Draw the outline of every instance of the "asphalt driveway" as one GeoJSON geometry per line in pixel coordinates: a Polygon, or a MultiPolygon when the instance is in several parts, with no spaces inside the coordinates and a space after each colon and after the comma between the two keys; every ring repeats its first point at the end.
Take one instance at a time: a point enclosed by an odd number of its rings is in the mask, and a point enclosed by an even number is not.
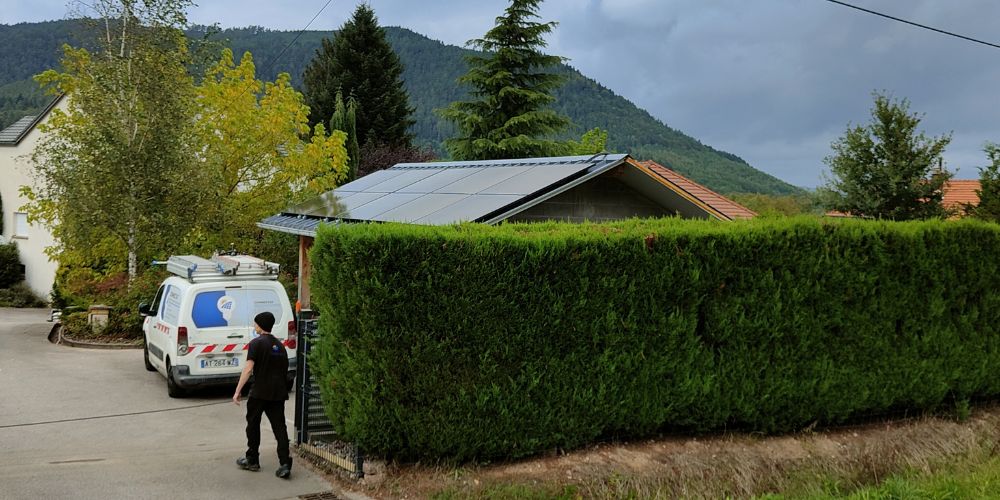
{"type": "MultiPolygon", "coordinates": [[[[144,369],[141,350],[89,350],[50,344],[46,337],[52,325],[46,322],[47,310],[0,309],[0,498],[188,498],[241,498],[264,499],[286,498],[331,490],[329,484],[303,467],[294,467],[291,481],[276,478],[272,472],[278,467],[273,437],[266,423],[262,424],[261,472],[251,473],[237,469],[233,461],[245,451],[244,419],[245,405],[237,408],[229,399],[229,391],[200,392],[187,399],[169,399],[163,377],[144,369]]],[[[291,420],[292,403],[286,406],[287,418],[291,420]]]]}

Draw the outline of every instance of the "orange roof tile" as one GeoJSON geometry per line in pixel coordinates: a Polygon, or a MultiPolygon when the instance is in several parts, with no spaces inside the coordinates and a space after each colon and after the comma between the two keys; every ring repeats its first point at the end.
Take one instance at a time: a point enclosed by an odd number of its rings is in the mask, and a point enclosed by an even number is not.
{"type": "Polygon", "coordinates": [[[756,213],[741,205],[681,175],[676,172],[653,161],[639,162],[672,184],[721,214],[730,220],[741,219],[749,219],[755,217],[756,213]]]}
{"type": "Polygon", "coordinates": [[[943,187],[943,196],[942,203],[946,209],[962,209],[967,203],[974,206],[979,204],[979,197],[977,192],[980,188],[980,180],[959,180],[951,179],[943,187]]]}

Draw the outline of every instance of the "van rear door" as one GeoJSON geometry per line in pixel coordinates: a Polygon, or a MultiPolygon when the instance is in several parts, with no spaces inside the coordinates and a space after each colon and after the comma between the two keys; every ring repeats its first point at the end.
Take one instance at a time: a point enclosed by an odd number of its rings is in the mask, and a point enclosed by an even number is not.
{"type": "Polygon", "coordinates": [[[253,328],[253,317],[260,312],[268,311],[275,315],[275,325],[273,329],[276,337],[283,339],[287,337],[287,321],[277,287],[259,286],[249,283],[244,285],[204,287],[196,291],[192,299],[191,315],[194,328],[189,331],[189,339],[195,359],[191,366],[192,373],[205,375],[238,372],[245,362],[246,347],[255,335],[253,328]]]}

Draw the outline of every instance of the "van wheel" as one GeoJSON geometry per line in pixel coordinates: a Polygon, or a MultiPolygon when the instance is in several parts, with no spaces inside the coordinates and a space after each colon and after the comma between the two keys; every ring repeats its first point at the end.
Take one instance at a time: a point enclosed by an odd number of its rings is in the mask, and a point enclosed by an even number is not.
{"type": "Polygon", "coordinates": [[[151,364],[149,358],[148,344],[148,340],[144,335],[144,361],[145,367],[147,371],[155,371],[155,367],[151,364]]]}
{"type": "Polygon", "coordinates": [[[167,382],[168,396],[174,398],[181,398],[186,395],[186,391],[178,385],[176,383],[173,377],[169,360],[168,359],[166,366],[167,378],[167,382]]]}

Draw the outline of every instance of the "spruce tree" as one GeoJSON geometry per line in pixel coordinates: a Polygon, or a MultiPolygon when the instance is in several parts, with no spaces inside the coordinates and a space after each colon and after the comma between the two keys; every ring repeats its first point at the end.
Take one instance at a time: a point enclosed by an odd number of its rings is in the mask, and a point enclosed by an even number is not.
{"type": "Polygon", "coordinates": [[[545,70],[564,61],[561,57],[545,54],[540,50],[547,45],[543,37],[557,26],[554,22],[542,23],[534,21],[541,0],[512,0],[504,15],[496,18],[496,24],[483,38],[470,41],[468,45],[486,54],[466,56],[469,72],[458,79],[460,83],[471,86],[472,100],[455,102],[438,113],[456,124],[459,136],[446,140],[445,144],[452,158],[459,160],[475,160],[548,156],[557,155],[566,150],[566,145],[549,138],[569,126],[569,119],[548,107],[555,99],[551,93],[563,83],[563,77],[545,70]]]}
{"type": "Polygon", "coordinates": [[[402,81],[402,64],[387,40],[385,32],[378,24],[374,11],[368,5],[362,4],[356,8],[352,18],[341,27],[332,40],[323,38],[322,45],[303,73],[305,102],[310,108],[310,125],[329,122],[335,112],[337,91],[355,98],[357,105],[356,113],[358,141],[363,143],[370,140],[382,144],[410,146],[413,138],[409,130],[414,121],[411,117],[413,111],[402,81]]]}
{"type": "Polygon", "coordinates": [[[866,126],[850,127],[843,136],[832,144],[834,153],[824,160],[834,176],[819,190],[825,208],[856,216],[895,220],[923,219],[948,216],[948,211],[942,206],[943,186],[953,175],[941,168],[943,151],[950,142],[950,135],[929,138],[917,130],[922,116],[909,113],[909,102],[905,99],[898,101],[876,92],[871,122],[866,126]]]}

